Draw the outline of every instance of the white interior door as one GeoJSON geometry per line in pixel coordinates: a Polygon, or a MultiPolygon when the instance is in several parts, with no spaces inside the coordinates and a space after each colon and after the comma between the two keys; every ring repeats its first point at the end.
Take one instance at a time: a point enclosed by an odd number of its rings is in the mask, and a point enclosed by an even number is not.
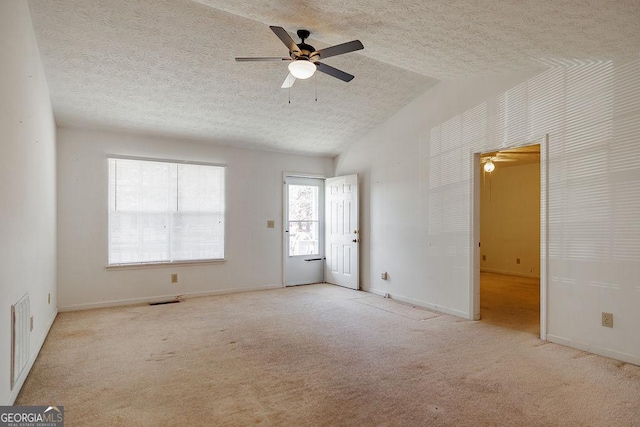
{"type": "Polygon", "coordinates": [[[356,174],[345,176],[325,179],[326,245],[325,282],[359,290],[359,243],[360,239],[358,215],[358,176],[356,174]]]}
{"type": "Polygon", "coordinates": [[[285,264],[284,285],[289,286],[324,282],[323,264],[325,251],[324,238],[324,179],[287,176],[285,180],[285,212],[284,227],[285,264]]]}

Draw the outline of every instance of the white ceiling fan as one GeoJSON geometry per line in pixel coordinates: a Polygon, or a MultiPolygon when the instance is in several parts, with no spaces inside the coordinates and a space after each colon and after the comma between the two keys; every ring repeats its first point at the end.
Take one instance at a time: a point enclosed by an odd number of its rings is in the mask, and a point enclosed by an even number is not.
{"type": "Polygon", "coordinates": [[[359,40],[355,40],[341,44],[317,50],[312,46],[305,43],[305,39],[309,37],[310,31],[302,29],[297,31],[297,35],[301,38],[301,43],[295,43],[289,34],[284,28],[276,26],[270,26],[271,29],[289,50],[289,57],[236,57],[235,60],[240,62],[259,61],[288,61],[289,74],[282,85],[281,88],[288,88],[292,86],[296,79],[305,79],[310,78],[314,74],[316,70],[322,72],[345,82],[350,82],[354,76],[338,69],[319,61],[331,57],[363,49],[363,45],[359,40]]]}

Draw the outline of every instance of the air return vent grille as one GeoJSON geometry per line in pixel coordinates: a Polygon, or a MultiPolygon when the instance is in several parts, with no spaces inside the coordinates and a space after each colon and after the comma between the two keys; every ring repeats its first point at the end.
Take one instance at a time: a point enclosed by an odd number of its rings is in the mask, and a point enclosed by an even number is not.
{"type": "Polygon", "coordinates": [[[11,390],[13,388],[18,379],[19,379],[28,363],[29,357],[29,351],[30,315],[30,303],[28,293],[21,297],[15,304],[11,306],[12,332],[11,373],[11,390]]]}

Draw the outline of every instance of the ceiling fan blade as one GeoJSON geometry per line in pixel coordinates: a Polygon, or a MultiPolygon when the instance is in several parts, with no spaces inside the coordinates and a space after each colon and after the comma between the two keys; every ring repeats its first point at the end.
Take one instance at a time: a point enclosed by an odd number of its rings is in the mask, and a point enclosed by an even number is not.
{"type": "Polygon", "coordinates": [[[270,26],[271,29],[281,41],[286,45],[290,52],[299,53],[301,52],[295,42],[284,28],[276,26],[270,26]]]}
{"type": "Polygon", "coordinates": [[[290,58],[274,57],[236,57],[235,60],[239,62],[263,61],[288,61],[292,60],[290,58]]]}
{"type": "Polygon", "coordinates": [[[315,62],[318,71],[320,71],[331,76],[339,79],[345,82],[350,82],[354,77],[354,76],[338,69],[325,64],[319,62],[315,62]]]}
{"type": "Polygon", "coordinates": [[[363,49],[364,47],[362,43],[358,40],[353,40],[355,41],[348,42],[330,47],[319,50],[313,53],[312,56],[319,55],[321,60],[329,57],[343,54],[363,49]]]}
{"type": "Polygon", "coordinates": [[[296,78],[290,73],[289,73],[282,85],[281,88],[288,88],[292,87],[296,80],[296,78]]]}

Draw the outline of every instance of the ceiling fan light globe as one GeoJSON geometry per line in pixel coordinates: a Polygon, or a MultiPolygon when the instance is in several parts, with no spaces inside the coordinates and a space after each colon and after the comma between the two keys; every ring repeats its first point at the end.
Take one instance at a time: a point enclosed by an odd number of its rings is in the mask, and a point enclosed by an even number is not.
{"type": "Polygon", "coordinates": [[[495,165],[491,160],[487,160],[485,164],[484,165],[484,171],[489,173],[495,170],[495,165]]]}
{"type": "Polygon", "coordinates": [[[306,60],[295,60],[289,64],[288,68],[291,74],[297,79],[305,79],[310,78],[314,74],[316,70],[316,66],[313,62],[306,60]]]}

